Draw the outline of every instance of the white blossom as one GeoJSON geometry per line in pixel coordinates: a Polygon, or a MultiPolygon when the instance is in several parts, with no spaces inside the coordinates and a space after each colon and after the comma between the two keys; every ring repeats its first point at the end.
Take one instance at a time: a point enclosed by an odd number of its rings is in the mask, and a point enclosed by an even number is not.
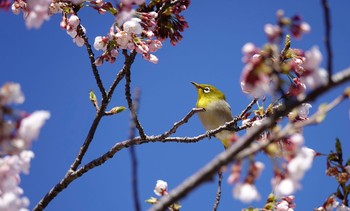
{"type": "Polygon", "coordinates": [[[167,182],[166,182],[162,180],[157,180],[157,181],[156,185],[154,189],[154,193],[159,196],[167,195],[167,190],[168,186],[167,182]]]}
{"type": "MultiPolygon", "coordinates": [[[[295,181],[290,178],[286,178],[282,180],[278,182],[279,183],[272,186],[274,186],[274,190],[275,194],[277,197],[289,195],[293,193],[298,189],[300,188],[300,184],[296,181],[295,181]]],[[[274,183],[275,183],[275,181],[271,182],[274,183]]]]}
{"type": "Polygon", "coordinates": [[[50,113],[47,111],[40,110],[42,111],[36,111],[32,113],[32,114],[25,118],[21,121],[20,126],[18,130],[19,137],[26,141],[26,142],[30,142],[38,137],[41,128],[44,124],[47,119],[50,118],[50,113]]]}
{"type": "Polygon", "coordinates": [[[315,154],[315,151],[311,149],[306,147],[302,147],[296,156],[289,162],[287,167],[288,169],[288,171],[291,177],[292,178],[297,181],[301,180],[303,178],[305,171],[306,171],[311,168],[315,154]]]}
{"type": "Polygon", "coordinates": [[[346,206],[343,204],[342,204],[338,206],[336,210],[337,211],[350,211],[350,208],[346,206]]]}
{"type": "Polygon", "coordinates": [[[107,47],[107,46],[105,42],[103,40],[104,37],[100,36],[97,36],[95,39],[94,44],[94,48],[97,50],[101,50],[105,51],[107,47]]]}
{"type": "Polygon", "coordinates": [[[0,92],[0,103],[1,105],[15,103],[15,104],[19,104],[23,103],[25,99],[23,93],[22,93],[20,84],[9,82],[11,83],[7,83],[1,87],[0,92]]]}
{"type": "Polygon", "coordinates": [[[25,20],[27,28],[39,28],[45,20],[48,20],[49,18],[48,11],[49,13],[49,6],[52,1],[50,0],[37,0],[33,1],[28,1],[28,5],[30,9],[30,10],[29,14],[25,17],[25,20]]]}
{"type": "Polygon", "coordinates": [[[260,199],[260,196],[256,188],[253,184],[245,183],[237,183],[234,189],[233,190],[233,197],[245,203],[249,203],[260,199]]]}
{"type": "Polygon", "coordinates": [[[131,18],[131,19],[127,21],[123,24],[123,28],[125,32],[130,33],[137,34],[141,34],[143,30],[141,24],[140,25],[141,19],[137,18],[131,18]]]}

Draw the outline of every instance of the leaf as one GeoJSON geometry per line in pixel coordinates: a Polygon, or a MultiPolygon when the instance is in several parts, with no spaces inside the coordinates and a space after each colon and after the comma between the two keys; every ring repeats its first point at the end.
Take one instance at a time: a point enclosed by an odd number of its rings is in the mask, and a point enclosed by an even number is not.
{"type": "Polygon", "coordinates": [[[337,156],[338,154],[340,164],[343,164],[341,163],[342,161],[342,146],[340,141],[339,138],[336,138],[335,149],[336,147],[337,156]]]}
{"type": "Polygon", "coordinates": [[[177,202],[177,203],[172,204],[171,207],[173,211],[179,211],[182,206],[177,202]]]}
{"type": "Polygon", "coordinates": [[[119,113],[125,110],[126,108],[123,106],[117,106],[113,108],[110,110],[110,113],[115,114],[119,113]]]}
{"type": "Polygon", "coordinates": [[[150,204],[156,204],[158,201],[158,199],[153,197],[151,197],[148,199],[144,201],[150,204]]]}
{"type": "Polygon", "coordinates": [[[97,98],[93,90],[90,90],[89,94],[89,98],[92,103],[93,101],[93,103],[97,101],[97,98]]]}

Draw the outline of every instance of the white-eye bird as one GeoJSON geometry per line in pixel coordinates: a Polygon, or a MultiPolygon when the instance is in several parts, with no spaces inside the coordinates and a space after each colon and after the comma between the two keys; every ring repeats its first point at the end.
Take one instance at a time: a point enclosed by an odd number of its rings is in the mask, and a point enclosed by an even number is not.
{"type": "MultiPolygon", "coordinates": [[[[206,111],[197,113],[201,122],[206,130],[212,130],[217,128],[232,120],[233,120],[230,105],[226,101],[225,95],[219,90],[213,86],[208,84],[198,84],[194,82],[191,82],[196,88],[198,92],[198,97],[196,105],[197,108],[204,108],[206,111]]],[[[215,137],[221,141],[225,148],[227,148],[231,145],[232,141],[231,141],[234,136],[234,132],[229,130],[224,130],[214,135],[215,137]]]]}

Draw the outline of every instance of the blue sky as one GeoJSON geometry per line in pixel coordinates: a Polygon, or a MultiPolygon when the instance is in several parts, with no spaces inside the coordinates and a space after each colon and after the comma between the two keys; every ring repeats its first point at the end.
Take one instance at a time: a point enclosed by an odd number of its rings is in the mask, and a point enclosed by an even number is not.
{"type": "MultiPolygon", "coordinates": [[[[299,13],[311,26],[312,31],[300,40],[293,40],[292,47],[306,50],[317,44],[325,57],[323,15],[320,1],[290,1],[268,0],[224,1],[193,1],[185,14],[190,27],[183,33],[184,39],[174,48],[167,42],[156,54],[159,59],[159,64],[155,65],[144,60],[138,55],[132,67],[132,88],[139,87],[142,92],[139,117],[147,135],[154,135],[163,133],[195,106],[197,94],[190,81],[213,84],[226,94],[227,101],[231,104],[233,114],[237,115],[251,100],[240,91],[239,79],[243,67],[241,47],[249,41],[261,46],[267,41],[262,28],[267,23],[275,23],[275,12],[279,9],[283,9],[288,17],[299,13]]],[[[0,82],[13,81],[21,84],[27,101],[19,107],[30,112],[41,109],[50,110],[51,117],[44,127],[38,140],[32,145],[35,155],[29,175],[22,177],[22,186],[31,203],[30,209],[63,177],[76,155],[87,133],[95,112],[88,98],[88,90],[98,90],[94,80],[85,48],[78,48],[59,26],[60,16],[54,16],[38,30],[27,30],[21,15],[16,16],[11,13],[0,12],[1,26],[1,75],[0,82]]],[[[131,187],[129,150],[125,149],[116,154],[114,158],[75,181],[52,201],[46,210],[133,210],[131,187]]],[[[136,147],[139,166],[139,189],[142,209],[146,210],[150,206],[142,201],[154,195],[153,189],[157,179],[167,180],[170,189],[176,186],[223,150],[222,145],[213,137],[194,144],[156,143],[145,144],[136,147]]],[[[335,138],[339,137],[343,142],[346,157],[350,157],[349,116],[349,102],[345,102],[329,113],[323,124],[304,128],[306,145],[320,152],[327,153],[333,148],[335,138]]],[[[302,182],[303,188],[296,193],[297,210],[309,210],[320,205],[336,188],[336,183],[325,175],[325,157],[316,159],[312,168],[305,176],[302,182]]],[[[350,66],[348,50],[350,46],[348,39],[350,32],[349,17],[345,15],[350,5],[347,1],[331,2],[332,28],[332,41],[334,53],[334,70],[338,71],[350,66]]],[[[128,138],[129,114],[127,111],[117,115],[103,119],[83,163],[88,162],[105,152],[113,145],[128,138]]],[[[181,201],[184,210],[211,210],[216,192],[216,182],[205,184],[181,201]]],[[[88,9],[83,10],[80,17],[92,44],[95,36],[106,34],[113,19],[110,15],[101,16],[88,9]]],[[[271,164],[265,156],[259,155],[259,159],[265,162],[266,168],[257,183],[262,198],[260,202],[250,204],[254,206],[262,206],[266,197],[270,192],[271,164]]],[[[227,172],[224,176],[222,199],[219,210],[238,210],[249,206],[232,198],[232,186],[226,183],[227,172]]],[[[196,116],[180,128],[175,136],[195,136],[205,132],[196,116]]],[[[122,59],[112,65],[106,64],[99,68],[104,83],[108,87],[121,66],[122,59]]],[[[329,101],[340,94],[345,87],[344,85],[318,99],[313,105],[311,113],[315,112],[320,103],[329,101]]],[[[123,94],[124,81],[116,90],[110,106],[127,105],[123,94]]]]}

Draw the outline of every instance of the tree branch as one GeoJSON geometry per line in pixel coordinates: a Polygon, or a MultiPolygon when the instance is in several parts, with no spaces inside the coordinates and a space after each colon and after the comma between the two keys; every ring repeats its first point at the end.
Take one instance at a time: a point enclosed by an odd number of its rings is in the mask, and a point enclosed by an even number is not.
{"type": "Polygon", "coordinates": [[[324,15],[325,32],[325,36],[324,39],[327,55],[327,66],[329,81],[331,84],[331,78],[333,70],[333,55],[331,43],[331,26],[330,9],[327,0],[322,0],[322,4],[324,15]]]}
{"type": "Polygon", "coordinates": [[[125,94],[129,109],[131,111],[131,115],[132,119],[133,120],[135,125],[138,130],[139,134],[142,139],[146,139],[146,136],[142,127],[138,119],[135,107],[134,108],[133,102],[131,96],[130,88],[131,78],[131,73],[130,69],[128,69],[125,74],[126,83],[125,86],[125,94]]]}
{"type": "Polygon", "coordinates": [[[79,35],[83,38],[90,61],[92,71],[96,81],[98,87],[102,96],[102,99],[106,99],[107,97],[106,92],[99,74],[97,67],[95,63],[95,59],[94,54],[92,50],[92,48],[88,40],[88,38],[82,29],[81,25],[79,25],[78,28],[79,35]]]}
{"type": "MultiPolygon", "coordinates": [[[[136,155],[135,146],[131,146],[129,150],[130,154],[131,162],[131,183],[134,201],[134,205],[135,211],[140,211],[141,209],[140,207],[140,203],[138,191],[138,164],[136,155]]],[[[136,125],[135,117],[132,113],[131,115],[130,126],[129,135],[129,139],[133,139],[135,135],[136,125]]],[[[140,95],[140,91],[139,89],[135,89],[134,94],[135,100],[134,98],[133,111],[136,113],[138,111],[140,100],[139,101],[140,95]]]]}
{"type": "Polygon", "coordinates": [[[226,150],[218,155],[201,169],[196,173],[189,177],[181,184],[170,192],[167,196],[162,197],[151,209],[151,211],[159,211],[167,209],[168,206],[184,197],[191,191],[203,183],[211,179],[215,173],[219,170],[221,166],[225,165],[234,160],[240,160],[245,157],[257,152],[263,147],[262,143],[258,144],[253,144],[250,148],[249,146],[259,135],[262,132],[273,125],[278,118],[285,115],[294,108],[306,102],[312,101],[329,90],[349,80],[350,80],[350,68],[349,68],[334,75],[331,80],[335,83],[330,83],[326,86],[321,87],[313,91],[302,99],[291,100],[286,102],[285,110],[278,111],[272,116],[268,118],[258,127],[252,128],[252,132],[246,134],[242,137],[234,144],[226,150]]]}
{"type": "Polygon", "coordinates": [[[220,169],[218,172],[218,187],[217,191],[214,205],[212,210],[215,211],[217,210],[220,202],[221,196],[221,186],[223,175],[223,173],[220,169]]]}

